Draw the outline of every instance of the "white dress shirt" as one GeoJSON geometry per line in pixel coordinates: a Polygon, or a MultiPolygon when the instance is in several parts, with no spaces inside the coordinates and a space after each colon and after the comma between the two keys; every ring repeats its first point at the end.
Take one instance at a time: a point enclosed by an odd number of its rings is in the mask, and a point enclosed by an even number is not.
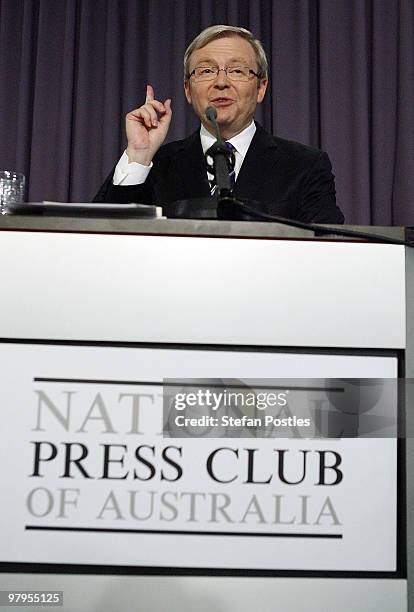
{"type": "MultiPolygon", "coordinates": [[[[148,166],[143,165],[136,162],[129,162],[126,152],[124,152],[116,166],[113,178],[113,184],[124,186],[135,185],[144,183],[152,167],[152,163],[148,166]]],[[[250,125],[237,135],[228,140],[233,146],[235,150],[235,174],[236,180],[241,167],[256,130],[253,120],[250,125]]],[[[211,134],[201,124],[200,133],[200,137],[203,154],[217,139],[211,134]]],[[[208,172],[207,176],[210,181],[213,178],[208,172]]]]}

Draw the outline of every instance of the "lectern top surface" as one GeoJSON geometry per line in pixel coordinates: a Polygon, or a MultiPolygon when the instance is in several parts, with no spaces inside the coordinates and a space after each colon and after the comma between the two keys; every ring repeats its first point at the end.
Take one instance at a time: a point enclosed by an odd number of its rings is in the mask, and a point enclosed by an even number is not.
{"type": "MultiPolygon", "coordinates": [[[[319,240],[332,239],[334,236],[315,236],[313,231],[283,225],[278,223],[260,222],[168,219],[139,219],[68,217],[24,216],[2,215],[0,219],[0,231],[39,231],[52,232],[97,233],[164,235],[177,235],[267,238],[319,240]]],[[[384,235],[390,238],[403,240],[408,238],[409,229],[401,227],[355,226],[331,226],[340,228],[353,229],[367,233],[384,235]]],[[[335,240],[350,240],[334,235],[335,240]]]]}

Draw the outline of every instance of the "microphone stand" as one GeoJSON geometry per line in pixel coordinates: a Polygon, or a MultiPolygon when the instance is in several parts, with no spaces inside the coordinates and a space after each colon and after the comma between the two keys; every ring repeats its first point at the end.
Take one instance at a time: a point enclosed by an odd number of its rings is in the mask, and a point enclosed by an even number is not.
{"type": "Polygon", "coordinates": [[[226,143],[222,138],[217,121],[217,113],[214,107],[209,106],[206,110],[206,117],[212,124],[215,131],[217,140],[206,152],[206,157],[209,156],[213,158],[213,166],[207,162],[207,165],[211,173],[214,175],[217,188],[218,206],[218,215],[222,206],[235,202],[232,192],[232,188],[230,178],[230,174],[234,168],[235,158],[233,151],[229,150],[226,143]]]}

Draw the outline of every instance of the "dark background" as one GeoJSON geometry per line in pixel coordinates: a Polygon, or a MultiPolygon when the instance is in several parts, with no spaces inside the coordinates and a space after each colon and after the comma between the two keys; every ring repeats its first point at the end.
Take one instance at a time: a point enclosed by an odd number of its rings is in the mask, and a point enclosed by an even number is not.
{"type": "Polygon", "coordinates": [[[146,82],[153,84],[157,99],[173,98],[173,120],[168,139],[182,138],[198,125],[184,99],[182,81],[182,56],[187,45],[204,27],[220,23],[247,27],[263,42],[271,65],[268,93],[256,116],[263,126],[274,134],[322,148],[329,153],[334,167],[339,202],[349,223],[385,225],[414,225],[414,0],[0,0],[0,168],[24,172],[28,182],[28,201],[52,200],[82,202],[90,200],[120,155],[124,146],[123,123],[126,112],[144,103],[146,82]]]}

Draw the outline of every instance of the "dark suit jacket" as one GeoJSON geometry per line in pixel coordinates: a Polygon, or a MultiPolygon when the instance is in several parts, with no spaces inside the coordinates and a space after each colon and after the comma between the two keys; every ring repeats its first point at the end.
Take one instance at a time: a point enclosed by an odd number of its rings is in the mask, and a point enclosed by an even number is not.
{"type": "MultiPolygon", "coordinates": [[[[326,153],[317,149],[270,135],[260,125],[256,124],[257,129],[242,165],[235,185],[234,196],[254,200],[262,203],[262,210],[272,214],[304,222],[327,223],[344,223],[344,216],[336,205],[334,180],[329,159],[326,153]]],[[[191,198],[208,197],[210,192],[200,138],[198,130],[186,139],[166,144],[160,148],[153,160],[153,166],[144,185],[116,186],[112,184],[113,170],[95,197],[93,202],[112,202],[127,203],[132,202],[164,204],[191,198]]]]}

